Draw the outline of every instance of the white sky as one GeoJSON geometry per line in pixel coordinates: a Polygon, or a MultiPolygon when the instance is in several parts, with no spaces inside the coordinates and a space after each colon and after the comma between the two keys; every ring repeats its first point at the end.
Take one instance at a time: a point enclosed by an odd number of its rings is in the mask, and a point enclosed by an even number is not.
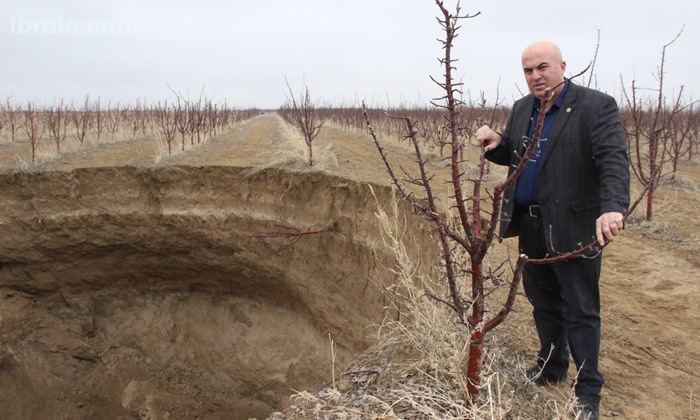
{"type": "MultiPolygon", "coordinates": [[[[166,0],[81,1],[77,0],[3,0],[0,9],[0,101],[8,97],[19,105],[30,100],[46,106],[61,100],[81,104],[85,94],[107,101],[135,104],[137,97],[149,103],[174,97],[170,88],[196,99],[203,87],[207,97],[238,107],[277,108],[285,102],[285,75],[297,92],[305,82],[314,97],[333,105],[354,104],[362,98],[375,105],[423,105],[441,92],[428,78],[443,73],[436,59],[443,52],[436,39],[442,35],[435,18],[439,11],[433,0],[166,0]]],[[[474,98],[482,92],[493,102],[500,77],[500,94],[508,106],[525,89],[520,64],[521,50],[535,40],[550,39],[560,44],[570,75],[579,71],[592,60],[599,28],[602,36],[596,74],[598,88],[620,99],[620,74],[628,85],[635,78],[638,86],[655,87],[662,46],[672,40],[685,24],[681,37],[667,51],[665,87],[667,96],[673,96],[683,84],[686,99],[700,99],[700,2],[685,0],[603,0],[538,2],[517,0],[463,0],[463,12],[482,14],[464,22],[455,46],[459,74],[474,98]]]]}

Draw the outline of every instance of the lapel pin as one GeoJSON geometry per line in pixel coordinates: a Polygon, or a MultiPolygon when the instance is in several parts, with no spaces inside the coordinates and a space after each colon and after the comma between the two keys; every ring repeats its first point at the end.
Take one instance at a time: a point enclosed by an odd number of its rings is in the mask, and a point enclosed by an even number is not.
{"type": "Polygon", "coordinates": [[[570,107],[566,109],[566,112],[569,113],[571,112],[571,108],[570,107]]]}

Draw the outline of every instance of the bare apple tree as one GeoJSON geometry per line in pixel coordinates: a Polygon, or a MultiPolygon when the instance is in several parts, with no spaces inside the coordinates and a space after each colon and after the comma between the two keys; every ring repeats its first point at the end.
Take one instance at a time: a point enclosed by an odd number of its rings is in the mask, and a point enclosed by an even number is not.
{"type": "Polygon", "coordinates": [[[105,113],[101,107],[101,102],[99,96],[94,104],[93,112],[96,134],[96,141],[99,142],[105,127],[105,113]]]}
{"type": "Polygon", "coordinates": [[[370,133],[386,167],[392,182],[402,197],[410,203],[417,214],[432,223],[440,242],[443,271],[448,287],[448,296],[440,296],[431,291],[426,291],[429,296],[449,306],[458,318],[459,323],[468,327],[470,339],[467,373],[468,400],[473,400],[479,392],[484,335],[502,321],[512,306],[525,261],[519,260],[515,269],[508,298],[502,311],[498,312],[498,317],[484,322],[485,297],[484,282],[487,274],[484,270],[483,259],[495,235],[501,197],[506,186],[516,178],[511,177],[497,188],[492,197],[491,220],[487,225],[481,222],[485,214],[482,210],[481,187],[486,158],[481,154],[478,178],[473,180],[472,197],[465,193],[466,184],[464,162],[461,157],[466,140],[459,134],[464,130],[459,124],[463,118],[458,114],[463,102],[459,99],[461,84],[454,81],[453,73],[455,69],[452,54],[453,43],[462,20],[476,17],[480,13],[461,15],[459,3],[454,15],[447,10],[441,0],[435,0],[442,14],[438,20],[444,31],[445,37],[442,41],[444,54],[440,61],[444,68],[443,81],[432,80],[444,90],[445,95],[437,99],[442,103],[436,105],[444,110],[444,130],[450,155],[447,159],[449,171],[447,175],[452,192],[451,202],[455,205],[448,211],[443,211],[439,206],[440,197],[436,195],[432,183],[436,175],[428,172],[428,159],[423,157],[413,120],[407,117],[402,118],[408,130],[405,137],[412,142],[420,175],[415,177],[402,169],[405,178],[399,178],[388,159],[386,151],[378,140],[364,104],[365,116],[370,133]],[[461,278],[471,276],[471,298],[464,298],[460,292],[461,278]],[[469,269],[464,265],[457,255],[457,247],[469,255],[469,269]],[[403,183],[417,186],[422,193],[420,198],[403,183]]]}
{"type": "Polygon", "coordinates": [[[51,136],[56,146],[56,153],[60,155],[61,149],[61,143],[65,137],[65,133],[68,120],[67,119],[63,101],[56,107],[50,107],[48,110],[44,110],[41,114],[43,118],[43,125],[48,128],[51,136]]]}
{"type": "Polygon", "coordinates": [[[156,108],[156,119],[161,132],[165,139],[168,149],[168,156],[172,155],[173,147],[173,142],[174,144],[177,128],[177,110],[173,105],[173,109],[169,109],[167,99],[164,106],[156,108]]]}
{"type": "Polygon", "coordinates": [[[319,134],[321,129],[325,122],[323,117],[317,108],[317,103],[312,100],[308,86],[305,85],[303,90],[297,99],[293,92],[285,76],[285,82],[289,91],[286,107],[280,110],[283,118],[293,125],[298,132],[303,136],[308,150],[308,162],[309,166],[313,166],[313,143],[319,134]]]}
{"type": "Polygon", "coordinates": [[[114,140],[117,132],[122,122],[122,114],[120,110],[120,104],[118,101],[115,108],[111,108],[111,102],[108,102],[108,106],[106,112],[106,125],[108,130],[111,134],[111,140],[114,140]]]}
{"type": "Polygon", "coordinates": [[[16,133],[20,126],[20,122],[19,120],[21,112],[20,107],[15,107],[10,103],[10,99],[6,97],[6,107],[4,113],[5,120],[8,125],[10,129],[10,138],[12,143],[16,142],[15,141],[16,133]]]}
{"type": "Polygon", "coordinates": [[[175,125],[181,136],[181,151],[185,152],[186,143],[186,139],[185,135],[189,132],[191,123],[191,119],[189,117],[189,108],[190,106],[188,101],[181,99],[180,94],[177,97],[177,104],[175,110],[175,125]]]}
{"type": "Polygon", "coordinates": [[[673,135],[666,146],[671,166],[671,179],[674,180],[678,169],[678,164],[681,159],[687,155],[691,157],[693,142],[693,128],[697,125],[698,117],[698,111],[695,103],[691,103],[682,107],[683,111],[674,118],[672,122],[672,130],[673,135]]]}
{"type": "Polygon", "coordinates": [[[36,158],[39,142],[42,137],[44,132],[44,128],[40,122],[40,113],[32,102],[28,102],[27,107],[24,111],[24,126],[31,148],[32,164],[36,164],[36,158]]]}
{"type": "Polygon", "coordinates": [[[676,97],[669,106],[664,89],[664,69],[667,49],[681,36],[682,30],[668,43],[663,46],[660,65],[657,73],[658,87],[656,91],[656,98],[649,99],[639,92],[645,90],[637,86],[634,79],[631,83],[630,89],[626,88],[621,76],[622,89],[626,108],[622,114],[628,142],[628,151],[632,171],[647,192],[646,199],[646,220],[651,222],[653,214],[653,204],[654,194],[664,173],[664,167],[667,162],[667,153],[669,141],[677,136],[677,126],[673,122],[683,109],[682,102],[683,87],[680,89],[676,97]]]}
{"type": "Polygon", "coordinates": [[[71,111],[71,119],[75,127],[76,131],[76,136],[81,145],[83,145],[87,134],[90,128],[92,119],[92,113],[89,102],[89,97],[87,94],[86,96],[83,108],[79,110],[74,108],[71,111]]]}

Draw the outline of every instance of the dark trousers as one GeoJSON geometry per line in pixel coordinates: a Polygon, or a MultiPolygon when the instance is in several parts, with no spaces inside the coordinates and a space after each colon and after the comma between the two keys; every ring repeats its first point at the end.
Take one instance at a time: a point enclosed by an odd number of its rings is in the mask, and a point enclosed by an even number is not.
{"type": "MultiPolygon", "coordinates": [[[[601,329],[599,283],[601,268],[601,255],[594,258],[576,258],[566,261],[541,265],[527,264],[523,277],[523,283],[526,295],[533,306],[533,315],[541,346],[538,355],[538,362],[543,368],[543,375],[547,377],[564,377],[568,371],[570,350],[578,372],[578,377],[575,390],[577,396],[590,394],[599,395],[604,381],[603,377],[598,368],[601,329]]],[[[545,232],[541,218],[522,213],[521,217],[519,241],[520,252],[532,258],[546,257],[545,232]]]]}

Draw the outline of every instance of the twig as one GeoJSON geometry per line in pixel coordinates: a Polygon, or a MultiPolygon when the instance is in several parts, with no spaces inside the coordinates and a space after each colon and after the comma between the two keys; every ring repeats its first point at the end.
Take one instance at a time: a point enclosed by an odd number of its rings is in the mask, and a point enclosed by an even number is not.
{"type": "Polygon", "coordinates": [[[322,229],[313,229],[309,228],[306,230],[302,230],[293,227],[287,224],[281,225],[274,225],[281,229],[287,229],[292,230],[287,232],[279,231],[264,232],[250,235],[251,237],[260,238],[283,238],[290,239],[289,242],[270,253],[264,256],[260,257],[261,261],[277,255],[286,250],[294,246],[301,238],[305,236],[319,234],[327,230],[326,228],[322,229]]]}

